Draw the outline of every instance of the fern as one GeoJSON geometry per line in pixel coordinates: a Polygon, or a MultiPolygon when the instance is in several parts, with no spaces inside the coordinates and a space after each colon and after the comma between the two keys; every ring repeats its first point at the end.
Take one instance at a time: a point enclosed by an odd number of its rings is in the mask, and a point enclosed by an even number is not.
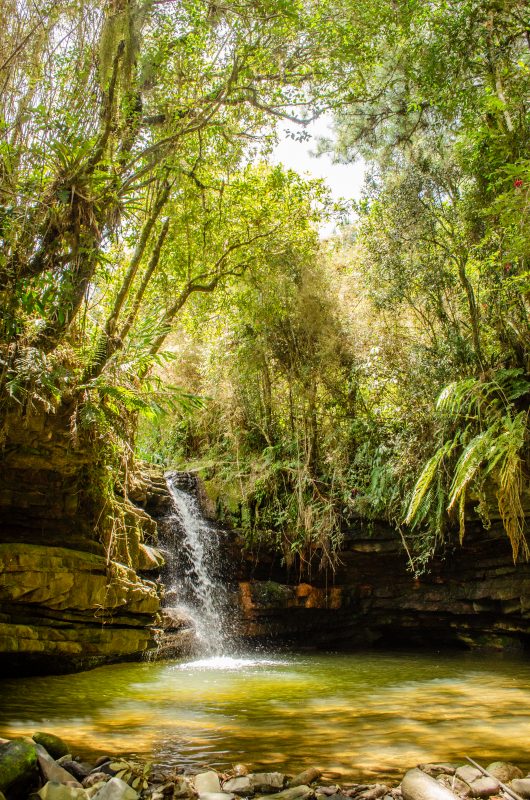
{"type": "Polygon", "coordinates": [[[465,512],[470,488],[480,490],[486,477],[497,483],[497,503],[504,530],[511,544],[514,561],[521,556],[528,559],[530,552],[526,541],[524,526],[525,519],[522,501],[524,460],[522,455],[528,439],[528,414],[525,410],[518,413],[514,402],[530,393],[530,383],[521,369],[499,370],[487,381],[471,378],[449,384],[440,394],[436,405],[442,420],[441,435],[446,439],[426,463],[413,488],[404,522],[414,528],[424,524],[436,510],[435,505],[440,499],[440,489],[443,483],[442,466],[450,477],[446,512],[458,511],[460,542],[465,535],[465,512]],[[451,465],[451,456],[461,451],[456,461],[451,465]],[[439,490],[435,492],[434,485],[437,477],[439,490]]]}
{"type": "Polygon", "coordinates": [[[436,451],[434,455],[427,461],[414,487],[405,519],[405,524],[417,524],[425,518],[426,514],[425,502],[427,494],[431,488],[441,463],[446,456],[455,448],[455,441],[446,442],[446,443],[436,451]]]}

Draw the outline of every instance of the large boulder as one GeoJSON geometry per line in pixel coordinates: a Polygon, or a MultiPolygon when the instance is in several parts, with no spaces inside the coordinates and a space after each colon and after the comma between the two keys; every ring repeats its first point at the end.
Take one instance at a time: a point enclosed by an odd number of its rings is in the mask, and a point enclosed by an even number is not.
{"type": "Polygon", "coordinates": [[[36,746],[24,740],[14,739],[5,744],[0,745],[0,792],[4,793],[7,799],[16,798],[26,793],[37,783],[39,775],[36,746]]]}

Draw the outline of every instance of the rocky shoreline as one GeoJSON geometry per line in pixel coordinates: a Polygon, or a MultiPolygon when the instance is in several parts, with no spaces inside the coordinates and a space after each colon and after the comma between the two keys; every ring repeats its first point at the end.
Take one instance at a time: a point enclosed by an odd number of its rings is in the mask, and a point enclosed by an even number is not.
{"type": "Polygon", "coordinates": [[[515,764],[497,761],[484,768],[474,762],[458,764],[440,763],[422,764],[407,770],[399,784],[391,786],[387,783],[338,783],[325,780],[318,769],[311,767],[294,776],[276,772],[252,772],[247,765],[237,764],[230,771],[220,772],[210,769],[186,770],[180,767],[153,767],[150,763],[108,756],[101,757],[94,763],[88,763],[73,755],[65,742],[54,734],[39,732],[31,738],[0,739],[0,800],[244,800],[249,797],[255,800],[414,800],[464,800],[469,797],[496,800],[530,800],[530,778],[515,764]]]}

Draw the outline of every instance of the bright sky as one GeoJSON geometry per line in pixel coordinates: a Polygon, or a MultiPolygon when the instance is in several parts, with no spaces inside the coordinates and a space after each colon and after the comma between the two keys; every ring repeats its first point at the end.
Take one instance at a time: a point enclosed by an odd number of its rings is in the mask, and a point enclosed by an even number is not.
{"type": "Polygon", "coordinates": [[[280,130],[279,143],[274,149],[271,159],[276,163],[280,163],[303,174],[308,174],[312,177],[324,178],[331,190],[333,198],[359,199],[365,175],[365,166],[362,162],[353,164],[333,164],[329,155],[322,155],[317,157],[311,154],[317,149],[317,138],[322,137],[332,137],[331,122],[331,117],[327,114],[306,128],[311,137],[308,141],[298,142],[288,137],[286,130],[296,130],[296,123],[284,124],[280,130]]]}

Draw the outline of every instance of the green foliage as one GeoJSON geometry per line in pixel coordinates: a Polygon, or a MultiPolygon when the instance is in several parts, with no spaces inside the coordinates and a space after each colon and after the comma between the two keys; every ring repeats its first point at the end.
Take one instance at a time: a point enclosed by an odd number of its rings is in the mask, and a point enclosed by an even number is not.
{"type": "Polygon", "coordinates": [[[150,762],[141,763],[127,759],[122,759],[119,761],[110,763],[110,768],[115,771],[117,777],[129,784],[132,788],[140,791],[148,788],[148,779],[152,766],[150,762]]]}
{"type": "Polygon", "coordinates": [[[137,420],[142,419],[141,454],[164,463],[192,459],[204,464],[222,511],[254,541],[262,537],[277,544],[288,561],[336,563],[343,528],[354,512],[372,520],[385,519],[399,527],[414,569],[426,568],[433,551],[450,540],[457,516],[461,535],[475,500],[486,525],[493,512],[487,489],[495,486],[497,509],[516,557],[528,555],[524,535],[524,494],[528,470],[529,307],[530,57],[527,20],[519,0],[354,3],[350,0],[307,3],[272,0],[217,6],[205,0],[41,3],[39,7],[7,0],[0,46],[0,290],[0,405],[3,437],[9,412],[68,412],[72,436],[86,435],[101,451],[96,482],[112,525],[116,488],[125,493],[137,420]],[[263,161],[278,118],[297,124],[328,110],[335,112],[335,141],[321,144],[343,161],[362,154],[370,168],[355,226],[325,246],[315,230],[330,208],[323,185],[263,161]]]}
{"type": "MultiPolygon", "coordinates": [[[[417,526],[422,524],[428,516],[434,501],[433,485],[444,468],[451,482],[445,481],[447,511],[458,510],[461,541],[465,532],[466,503],[473,488],[479,497],[483,493],[484,481],[493,479],[497,485],[497,506],[507,535],[511,542],[514,562],[520,554],[526,558],[530,555],[525,536],[525,516],[522,503],[524,463],[527,455],[529,429],[527,410],[517,412],[516,402],[530,394],[530,383],[522,374],[522,369],[512,370],[500,370],[487,380],[468,379],[450,384],[441,393],[437,403],[444,425],[441,434],[442,438],[450,429],[451,435],[427,462],[414,487],[405,522],[417,526]]],[[[490,510],[484,501],[481,505],[481,514],[486,518],[490,510]]]]}

